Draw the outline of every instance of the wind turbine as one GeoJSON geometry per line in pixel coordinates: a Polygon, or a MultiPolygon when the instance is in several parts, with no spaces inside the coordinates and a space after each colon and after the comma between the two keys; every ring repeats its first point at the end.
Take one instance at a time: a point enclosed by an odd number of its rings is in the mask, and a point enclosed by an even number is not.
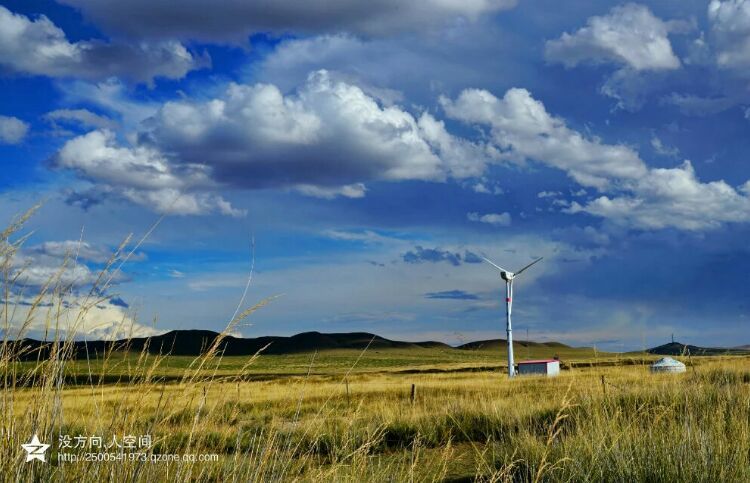
{"type": "Polygon", "coordinates": [[[542,257],[538,258],[526,266],[514,273],[501,267],[485,257],[481,257],[487,262],[500,271],[500,275],[506,284],[506,322],[507,344],[509,379],[515,376],[511,318],[512,306],[513,282],[514,278],[544,258],[542,257]]]}

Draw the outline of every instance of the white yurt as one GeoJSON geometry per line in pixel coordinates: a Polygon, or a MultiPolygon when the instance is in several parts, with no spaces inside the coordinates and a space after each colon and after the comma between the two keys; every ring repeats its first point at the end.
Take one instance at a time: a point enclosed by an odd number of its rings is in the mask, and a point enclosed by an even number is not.
{"type": "Polygon", "coordinates": [[[650,368],[651,372],[658,373],[681,373],[686,371],[686,367],[683,363],[676,360],[670,357],[663,357],[651,365],[650,368]]]}

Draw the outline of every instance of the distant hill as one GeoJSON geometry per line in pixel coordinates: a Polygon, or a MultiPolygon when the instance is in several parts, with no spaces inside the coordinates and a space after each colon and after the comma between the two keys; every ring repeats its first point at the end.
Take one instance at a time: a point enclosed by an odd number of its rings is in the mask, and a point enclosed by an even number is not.
{"type": "Polygon", "coordinates": [[[680,355],[687,354],[699,356],[702,355],[736,355],[746,353],[750,353],[750,346],[734,348],[712,348],[696,346],[677,342],[671,342],[646,350],[647,353],[659,355],[680,355]]]}
{"type": "MultiPolygon", "coordinates": [[[[315,350],[354,349],[363,349],[370,343],[370,349],[453,349],[448,345],[438,341],[410,342],[394,341],[373,334],[361,332],[349,333],[335,333],[305,332],[290,337],[276,336],[269,336],[254,338],[242,338],[227,336],[222,340],[217,348],[227,356],[253,355],[265,347],[264,354],[286,354],[308,352],[315,350]]],[[[71,349],[74,357],[94,357],[110,349],[121,350],[127,347],[132,351],[139,352],[145,349],[150,353],[195,356],[204,353],[215,343],[218,333],[206,330],[174,330],[161,335],[145,338],[136,338],[113,341],[75,341],[71,349]]],[[[49,353],[52,343],[29,339],[24,339],[19,341],[25,352],[23,359],[45,358],[49,353]]]]}
{"type": "MultiPolygon", "coordinates": [[[[507,345],[507,339],[490,339],[466,343],[457,347],[458,349],[467,350],[504,350],[507,345]]],[[[551,349],[571,349],[571,347],[559,342],[538,342],[518,340],[514,340],[514,347],[548,348],[551,349]]]]}

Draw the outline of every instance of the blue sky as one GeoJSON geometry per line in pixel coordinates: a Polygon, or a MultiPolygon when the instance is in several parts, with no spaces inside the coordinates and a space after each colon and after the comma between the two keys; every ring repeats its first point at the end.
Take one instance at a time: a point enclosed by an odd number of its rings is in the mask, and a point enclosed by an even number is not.
{"type": "Polygon", "coordinates": [[[576,8],[560,9],[558,2],[520,0],[321,2],[192,1],[140,0],[0,1],[0,214],[6,222],[42,198],[46,203],[28,226],[34,230],[15,263],[30,268],[18,306],[75,246],[81,263],[68,276],[76,298],[109,254],[131,232],[137,241],[161,215],[167,215],[115,280],[112,303],[99,308],[86,330],[96,336],[125,316],[143,333],[176,328],[222,329],[233,313],[247,281],[254,238],[256,263],[248,304],[276,294],[284,295],[254,315],[243,336],[288,335],[303,331],[367,331],[398,339],[437,339],[452,343],[503,335],[502,281],[476,257],[483,254],[514,268],[542,255],[546,259],[516,283],[515,329],[534,338],[620,351],[666,342],[671,334],[685,343],[732,346],[750,342],[748,290],[750,283],[750,170],[746,154],[750,138],[750,1],[576,2],[576,8]]]}

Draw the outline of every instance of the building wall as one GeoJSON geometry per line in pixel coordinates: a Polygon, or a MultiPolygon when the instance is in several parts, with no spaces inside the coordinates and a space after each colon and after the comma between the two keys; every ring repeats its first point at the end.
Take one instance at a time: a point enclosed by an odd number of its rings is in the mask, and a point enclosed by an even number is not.
{"type": "Polygon", "coordinates": [[[536,374],[552,376],[558,375],[560,370],[558,361],[553,362],[542,363],[528,364],[519,364],[518,369],[518,373],[522,375],[527,374],[536,374]]]}

